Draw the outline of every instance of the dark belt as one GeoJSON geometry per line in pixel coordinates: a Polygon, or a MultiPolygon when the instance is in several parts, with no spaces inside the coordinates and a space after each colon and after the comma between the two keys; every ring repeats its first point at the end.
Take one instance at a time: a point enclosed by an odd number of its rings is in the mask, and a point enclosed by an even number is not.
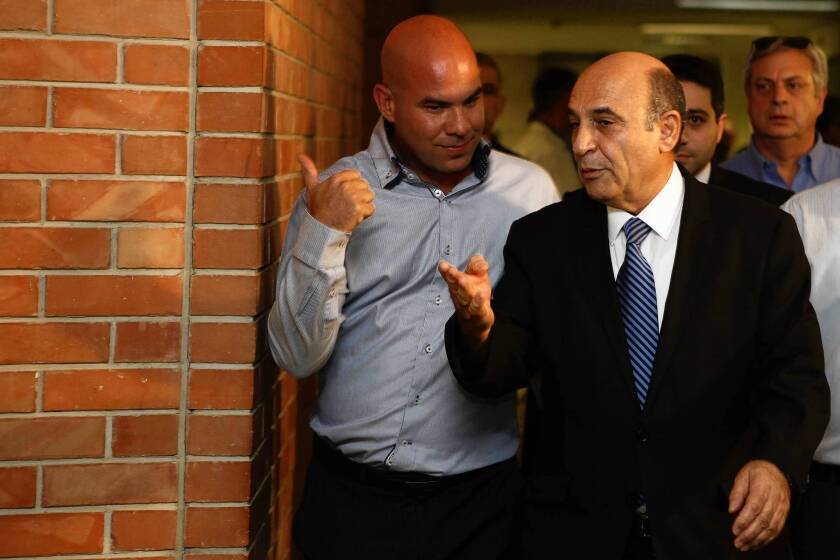
{"type": "Polygon", "coordinates": [[[840,466],[821,463],[813,461],[811,465],[809,473],[811,479],[827,483],[840,485],[840,466]]]}
{"type": "Polygon", "coordinates": [[[387,489],[407,491],[416,490],[422,492],[441,490],[505,468],[512,468],[515,462],[514,458],[492,465],[471,471],[448,476],[435,476],[422,473],[394,471],[376,468],[350,460],[320,437],[314,436],[313,459],[325,468],[336,474],[355,481],[387,489]]]}

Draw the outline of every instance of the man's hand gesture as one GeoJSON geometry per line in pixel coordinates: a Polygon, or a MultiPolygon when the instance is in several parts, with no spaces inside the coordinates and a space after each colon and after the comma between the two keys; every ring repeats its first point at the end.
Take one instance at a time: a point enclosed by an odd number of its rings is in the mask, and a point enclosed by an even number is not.
{"type": "Polygon", "coordinates": [[[490,304],[492,288],[488,273],[490,268],[484,258],[480,255],[473,255],[470,259],[464,272],[459,271],[455,266],[442,259],[439,264],[439,271],[447,283],[465,341],[471,346],[473,350],[477,350],[488,337],[495,320],[494,314],[490,304]]]}
{"type": "Polygon", "coordinates": [[[347,170],[341,171],[319,183],[317,167],[307,155],[299,154],[298,159],[301,166],[306,192],[306,201],[309,212],[316,220],[331,228],[349,233],[365,219],[374,213],[374,194],[367,183],[356,170],[347,170]]]}
{"type": "Polygon", "coordinates": [[[791,493],[788,481],[778,467],[768,461],[754,460],[744,465],[737,474],[729,498],[729,514],[738,514],[733,524],[733,532],[735,536],[735,547],[741,551],[756,550],[766,545],[776,538],[783,528],[790,508],[791,493]]]}

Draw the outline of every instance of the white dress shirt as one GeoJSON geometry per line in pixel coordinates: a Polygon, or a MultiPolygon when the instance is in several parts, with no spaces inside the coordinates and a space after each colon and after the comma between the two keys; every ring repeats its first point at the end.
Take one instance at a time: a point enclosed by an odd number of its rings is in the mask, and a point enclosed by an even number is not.
{"type": "MultiPolygon", "coordinates": [[[[645,222],[652,230],[641,244],[641,252],[653,270],[657,301],[658,324],[661,331],[662,322],[675,258],[685,188],[684,181],[675,163],[671,174],[665,185],[653,199],[636,217],[645,222]]],[[[635,216],[627,212],[607,206],[608,231],[614,276],[617,277],[619,270],[625,259],[626,245],[626,237],[622,229],[626,222],[635,216]]]]}
{"type": "Polygon", "coordinates": [[[697,180],[705,184],[708,184],[710,178],[711,172],[711,162],[709,162],[694,176],[697,180]]]}
{"type": "Polygon", "coordinates": [[[566,193],[577,189],[581,186],[576,164],[564,140],[541,121],[535,120],[530,123],[525,133],[513,147],[514,152],[544,168],[550,175],[560,196],[566,193]]]}
{"type": "Polygon", "coordinates": [[[781,207],[794,217],[800,232],[811,268],[811,301],[818,317],[826,362],[826,373],[831,391],[831,416],[828,427],[814,457],[816,461],[840,466],[840,178],[796,194],[781,207]]]}

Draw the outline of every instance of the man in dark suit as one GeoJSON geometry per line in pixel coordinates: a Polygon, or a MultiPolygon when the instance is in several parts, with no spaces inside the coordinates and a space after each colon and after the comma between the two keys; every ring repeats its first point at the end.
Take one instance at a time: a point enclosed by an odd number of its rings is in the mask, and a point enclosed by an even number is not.
{"type": "Polygon", "coordinates": [[[717,66],[704,59],[689,54],[676,54],[663,57],[662,61],[680,82],[684,92],[686,103],[686,112],[681,139],[676,152],[676,159],[698,180],[761,199],[778,206],[785,202],[794,193],[753,179],[713,164],[712,158],[723,135],[727,115],[724,109],[724,93],[722,77],[717,66]]]}
{"type": "Polygon", "coordinates": [[[804,486],[812,454],[828,421],[828,393],[818,326],[809,298],[809,266],[793,219],[769,205],[681,176],[673,158],[685,105],[679,84],[660,61],[640,53],[617,53],[597,61],[577,80],[570,103],[574,153],[585,189],[512,224],[505,251],[505,271],[491,302],[486,260],[476,254],[463,273],[442,260],[441,267],[457,311],[447,324],[447,352],[455,375],[466,390],[489,398],[525,385],[533,372],[541,372],[545,416],[534,469],[527,475],[522,558],[665,559],[723,559],[753,550],[751,557],[771,560],[791,557],[785,525],[792,494],[804,486]]]}

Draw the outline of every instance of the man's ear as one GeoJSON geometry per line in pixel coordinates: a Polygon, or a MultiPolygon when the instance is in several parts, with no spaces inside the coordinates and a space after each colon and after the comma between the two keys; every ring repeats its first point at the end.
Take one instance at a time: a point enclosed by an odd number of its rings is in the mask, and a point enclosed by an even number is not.
{"type": "Polygon", "coordinates": [[[720,115],[717,124],[717,131],[715,145],[719,144],[723,136],[725,129],[726,121],[728,120],[728,116],[725,112],[720,115]]]}
{"type": "Polygon", "coordinates": [[[376,104],[380,112],[385,119],[390,122],[393,123],[395,119],[394,115],[395,109],[395,103],[393,94],[390,88],[385,85],[380,83],[375,85],[373,91],[373,96],[376,104]]]}
{"type": "Polygon", "coordinates": [[[660,153],[672,152],[679,142],[681,133],[681,125],[682,121],[679,112],[675,110],[667,111],[659,120],[660,138],[660,153]]]}

